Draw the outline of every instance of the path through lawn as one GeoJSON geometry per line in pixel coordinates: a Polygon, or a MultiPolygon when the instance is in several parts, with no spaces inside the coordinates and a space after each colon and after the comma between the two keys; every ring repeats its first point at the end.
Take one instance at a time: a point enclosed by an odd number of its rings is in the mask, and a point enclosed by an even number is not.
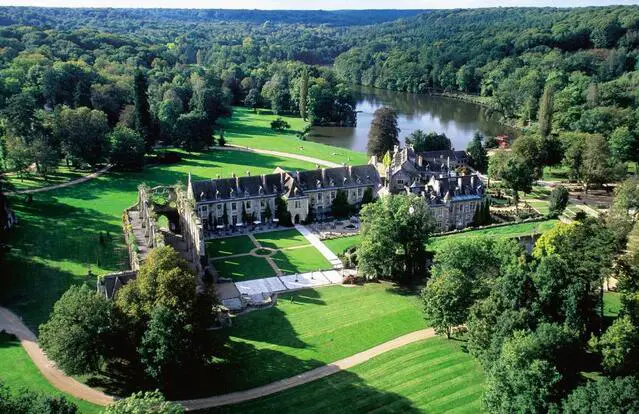
{"type": "Polygon", "coordinates": [[[353,413],[385,412],[410,413],[440,413],[452,411],[460,413],[475,413],[481,411],[480,399],[483,391],[484,374],[479,363],[463,350],[463,342],[438,338],[432,338],[396,349],[346,371],[285,391],[235,406],[219,408],[208,412],[234,413],[291,412],[297,413],[326,412],[342,412],[346,410],[353,413]]]}
{"type": "Polygon", "coordinates": [[[220,375],[226,378],[221,388],[214,391],[219,394],[262,385],[306,371],[357,353],[410,332],[426,327],[417,296],[395,289],[391,284],[381,283],[355,287],[335,286],[306,290],[280,295],[276,307],[246,314],[234,319],[232,328],[220,332],[220,336],[227,333],[229,339],[224,356],[229,363],[222,368],[220,375]]]}

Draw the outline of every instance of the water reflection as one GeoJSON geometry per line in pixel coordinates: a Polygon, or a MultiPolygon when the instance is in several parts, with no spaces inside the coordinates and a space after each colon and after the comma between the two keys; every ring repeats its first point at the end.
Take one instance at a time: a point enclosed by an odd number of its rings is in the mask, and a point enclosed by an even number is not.
{"type": "Polygon", "coordinates": [[[349,127],[314,127],[309,140],[365,152],[368,133],[375,110],[383,106],[389,106],[395,109],[399,114],[398,123],[401,130],[400,139],[403,145],[404,138],[417,129],[428,131],[444,132],[451,140],[454,148],[465,150],[475,131],[479,131],[488,136],[515,133],[512,129],[502,125],[497,122],[498,117],[478,105],[448,98],[362,87],[354,89],[357,100],[357,126],[353,128],[349,127]]]}

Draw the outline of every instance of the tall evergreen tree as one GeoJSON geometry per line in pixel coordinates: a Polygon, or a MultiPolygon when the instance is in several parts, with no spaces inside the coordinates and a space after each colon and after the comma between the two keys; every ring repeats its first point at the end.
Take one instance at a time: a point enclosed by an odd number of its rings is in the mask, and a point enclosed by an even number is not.
{"type": "Polygon", "coordinates": [[[539,131],[541,136],[545,138],[551,133],[552,127],[552,121],[554,98],[554,88],[550,85],[546,85],[542,96],[540,102],[539,113],[538,117],[539,123],[539,131]]]}
{"type": "Polygon", "coordinates": [[[152,134],[151,116],[149,106],[147,91],[147,80],[145,74],[140,70],[136,70],[134,77],[134,94],[135,116],[135,126],[138,133],[144,138],[147,150],[153,147],[154,141],[152,134]]]}
{"type": "Polygon", "coordinates": [[[300,88],[299,107],[300,115],[305,121],[307,118],[307,107],[308,85],[309,77],[308,70],[305,66],[302,75],[300,88]]]}
{"type": "Polygon", "coordinates": [[[371,124],[368,136],[368,154],[377,156],[381,158],[387,151],[392,151],[395,145],[399,145],[398,135],[400,131],[397,120],[398,116],[396,111],[388,107],[383,107],[376,110],[374,114],[374,118],[371,124]]]}

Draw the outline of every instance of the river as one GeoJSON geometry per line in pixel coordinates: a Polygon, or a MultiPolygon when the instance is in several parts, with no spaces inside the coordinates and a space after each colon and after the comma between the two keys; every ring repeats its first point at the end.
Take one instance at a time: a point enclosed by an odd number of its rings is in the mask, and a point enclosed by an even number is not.
{"type": "Polygon", "coordinates": [[[482,132],[485,136],[514,135],[514,130],[499,123],[497,114],[490,115],[486,109],[478,105],[451,98],[410,93],[363,87],[354,87],[353,91],[356,98],[357,127],[314,127],[308,139],[312,141],[338,146],[358,151],[366,152],[368,134],[375,110],[383,106],[390,106],[398,112],[398,125],[400,129],[400,141],[403,145],[405,137],[414,131],[420,129],[428,132],[433,131],[446,134],[455,149],[465,149],[476,131],[482,132]]]}

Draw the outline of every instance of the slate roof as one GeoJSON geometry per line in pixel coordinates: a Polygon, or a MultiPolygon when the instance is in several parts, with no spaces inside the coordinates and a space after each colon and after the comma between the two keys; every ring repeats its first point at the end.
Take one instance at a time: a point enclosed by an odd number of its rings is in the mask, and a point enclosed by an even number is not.
{"type": "Polygon", "coordinates": [[[449,175],[442,177],[433,176],[427,184],[419,185],[415,183],[410,187],[410,191],[424,196],[430,204],[440,204],[449,201],[453,202],[481,198],[484,194],[484,186],[479,176],[475,174],[461,176],[457,175],[449,175]]]}
{"type": "Polygon", "coordinates": [[[123,286],[131,280],[135,279],[137,276],[137,271],[124,271],[118,273],[106,275],[98,279],[98,283],[97,287],[99,293],[103,294],[107,299],[112,299],[117,291],[123,286]]]}
{"type": "Polygon", "coordinates": [[[306,191],[321,188],[339,188],[360,185],[368,185],[379,186],[381,181],[378,171],[374,166],[368,165],[348,166],[291,172],[280,171],[272,174],[249,176],[244,176],[232,178],[221,178],[191,182],[192,191],[196,202],[212,201],[261,196],[285,196],[289,198],[302,197],[306,191]]]}

